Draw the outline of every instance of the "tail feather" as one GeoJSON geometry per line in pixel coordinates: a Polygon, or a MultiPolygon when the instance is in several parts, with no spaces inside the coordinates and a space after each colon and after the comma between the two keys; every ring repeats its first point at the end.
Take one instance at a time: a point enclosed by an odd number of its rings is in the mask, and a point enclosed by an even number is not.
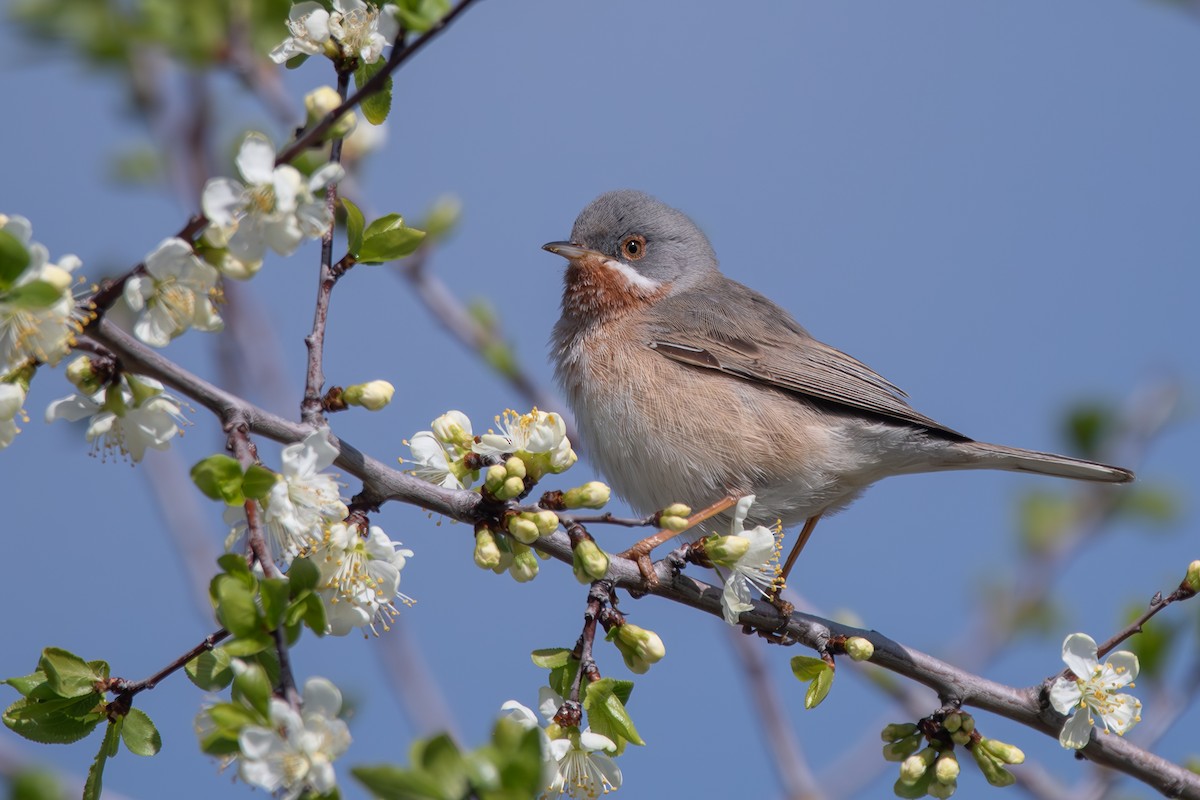
{"type": "Polygon", "coordinates": [[[979,442],[964,444],[978,461],[978,467],[1028,472],[1080,480],[1109,483],[1128,483],[1134,480],[1134,473],[1126,469],[1091,461],[1048,453],[979,442]]]}

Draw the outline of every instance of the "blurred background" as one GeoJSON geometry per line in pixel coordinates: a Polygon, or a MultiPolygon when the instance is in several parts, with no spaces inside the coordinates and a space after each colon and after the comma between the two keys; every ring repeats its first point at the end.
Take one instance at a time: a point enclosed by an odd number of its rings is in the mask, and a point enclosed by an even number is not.
{"type": "MultiPolygon", "coordinates": [[[[915,408],[978,439],[1094,455],[1137,469],[1140,481],[1117,502],[1067,482],[991,472],[892,478],[818,529],[789,585],[809,604],[1011,685],[1032,685],[1061,669],[1061,640],[1075,630],[1105,640],[1158,591],[1170,592],[1200,551],[1195,512],[1200,261],[1200,17],[1195,3],[1107,0],[969,5],[953,2],[826,4],[480,2],[397,74],[386,134],[344,187],[371,216],[399,210],[414,224],[446,194],[462,204],[456,232],[429,252],[423,270],[490,331],[492,362],[513,359],[534,382],[554,392],[545,344],[557,315],[563,264],[538,246],[566,236],[579,209],[605,189],[638,187],[689,213],[707,232],[727,273],[787,307],[814,335],[858,357],[909,392],[915,408]]],[[[262,55],[283,38],[287,3],[10,1],[1,33],[0,212],[27,216],[53,257],[76,252],[90,281],[127,270],[195,213],[204,177],[232,173],[231,157],[244,130],[261,129],[283,144],[302,119],[302,94],[334,78],[325,61],[279,72],[262,55]]],[[[8,608],[0,677],[29,673],[47,644],[110,661],[115,676],[145,678],[215,629],[204,591],[226,533],[217,508],[186,482],[187,467],[224,446],[218,423],[202,410],[178,445],[135,466],[89,457],[83,427],[41,422],[46,403],[71,391],[60,372],[42,371],[26,403],[31,420],[2,458],[7,542],[0,606],[8,608]]],[[[824,797],[889,797],[896,767],[880,760],[878,729],[934,711],[934,694],[867,670],[842,669],[829,700],[807,713],[785,650],[744,638],[724,623],[651,598],[623,604],[630,620],[661,633],[669,656],[638,682],[628,708],[649,746],[623,754],[624,795],[783,797],[816,785],[824,797]],[[799,756],[780,772],[755,697],[777,709],[799,756]],[[888,692],[905,689],[913,711],[898,708],[888,692]]],[[[574,644],[587,594],[557,562],[527,586],[473,567],[470,529],[391,503],[374,520],[413,551],[401,588],[418,601],[380,640],[304,638],[293,653],[297,676],[326,675],[352,703],[352,750],[336,765],[346,797],[364,797],[348,766],[406,759],[410,740],[448,726],[466,747],[481,744],[505,699],[533,705],[546,675],[527,658],[531,649],[574,644]]],[[[398,387],[393,405],[376,415],[354,410],[331,419],[337,435],[389,463],[408,452],[401,441],[450,407],[465,411],[481,431],[501,410],[531,405],[507,379],[445,331],[405,278],[388,267],[357,267],[335,288],[324,369],[330,385],[384,378],[398,387]]],[[[166,351],[187,367],[297,419],[318,252],[310,246],[291,259],[270,258],[254,282],[229,287],[228,334],[190,333],[166,351]]],[[[148,761],[123,753],[105,771],[112,797],[192,799],[249,792],[197,751],[191,722],[206,698],[180,674],[138,699],[162,732],[163,752],[148,761]]],[[[1177,763],[1197,758],[1197,602],[1168,608],[1142,638],[1144,722],[1130,736],[1177,763]]],[[[1020,791],[1042,797],[1149,797],[1152,791],[1130,781],[1109,782],[1047,737],[981,713],[978,728],[1027,751],[1020,791]]],[[[0,772],[40,765],[80,782],[99,743],[40,748],[0,729],[0,772]]],[[[595,527],[605,549],[623,550],[639,532],[595,527]]],[[[992,791],[965,760],[960,797],[992,791]]],[[[618,653],[606,644],[597,652],[602,673],[625,676],[618,653]]],[[[559,489],[597,477],[585,457],[559,489]]],[[[277,446],[260,441],[266,463],[277,466],[277,446]]]]}

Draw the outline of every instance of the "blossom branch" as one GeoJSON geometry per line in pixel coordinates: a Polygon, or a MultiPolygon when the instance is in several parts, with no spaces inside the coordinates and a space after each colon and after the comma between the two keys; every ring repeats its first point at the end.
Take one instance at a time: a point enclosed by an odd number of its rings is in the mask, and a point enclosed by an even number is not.
{"type": "MultiPolygon", "coordinates": [[[[799,612],[782,619],[775,607],[761,600],[740,618],[742,623],[766,630],[777,630],[791,640],[820,652],[833,636],[858,636],[869,640],[875,648],[870,662],[933,689],[945,702],[973,706],[1013,720],[1056,739],[1063,720],[1041,698],[1040,686],[1017,688],[997,683],[898,643],[882,635],[799,612]]],[[[271,414],[204,381],[129,336],[107,320],[102,320],[89,335],[113,351],[126,365],[158,379],[218,414],[238,413],[251,432],[282,442],[300,441],[310,428],[271,414]]],[[[341,452],[336,464],[364,482],[358,501],[374,507],[393,499],[419,506],[470,524],[484,517],[487,507],[478,493],[448,490],[419,480],[367,456],[348,443],[334,440],[341,452]]],[[[1080,753],[1093,762],[1123,772],[1170,796],[1200,800],[1200,776],[1149,752],[1122,737],[1095,736],[1080,753]]],[[[652,565],[659,583],[648,588],[635,561],[612,556],[606,578],[612,586],[661,597],[721,617],[721,589],[684,575],[662,561],[652,565]]],[[[563,531],[538,539],[532,546],[567,564],[573,563],[570,537],[563,531]]]]}
{"type": "Polygon", "coordinates": [[[161,681],[169,676],[203,653],[212,651],[216,646],[230,635],[228,630],[222,628],[209,635],[198,644],[163,668],[149,677],[137,682],[131,682],[120,678],[112,679],[109,689],[129,699],[142,691],[154,689],[161,681]]]}

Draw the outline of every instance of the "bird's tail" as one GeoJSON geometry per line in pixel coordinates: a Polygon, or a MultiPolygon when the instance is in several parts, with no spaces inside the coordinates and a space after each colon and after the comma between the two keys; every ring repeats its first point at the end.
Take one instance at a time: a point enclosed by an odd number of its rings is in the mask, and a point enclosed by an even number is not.
{"type": "Polygon", "coordinates": [[[965,455],[977,463],[971,465],[983,468],[1028,472],[1080,480],[1109,483],[1128,483],[1134,480],[1134,473],[1126,469],[1101,463],[1054,454],[979,442],[971,442],[960,445],[969,452],[965,455]]]}

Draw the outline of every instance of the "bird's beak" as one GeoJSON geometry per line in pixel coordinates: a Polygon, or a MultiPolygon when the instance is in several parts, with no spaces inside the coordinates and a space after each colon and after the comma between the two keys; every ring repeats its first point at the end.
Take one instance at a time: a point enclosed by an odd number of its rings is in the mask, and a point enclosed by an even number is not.
{"type": "Polygon", "coordinates": [[[547,251],[556,254],[573,261],[590,255],[593,256],[601,257],[600,253],[583,247],[573,242],[561,241],[545,243],[541,248],[547,251]]]}

